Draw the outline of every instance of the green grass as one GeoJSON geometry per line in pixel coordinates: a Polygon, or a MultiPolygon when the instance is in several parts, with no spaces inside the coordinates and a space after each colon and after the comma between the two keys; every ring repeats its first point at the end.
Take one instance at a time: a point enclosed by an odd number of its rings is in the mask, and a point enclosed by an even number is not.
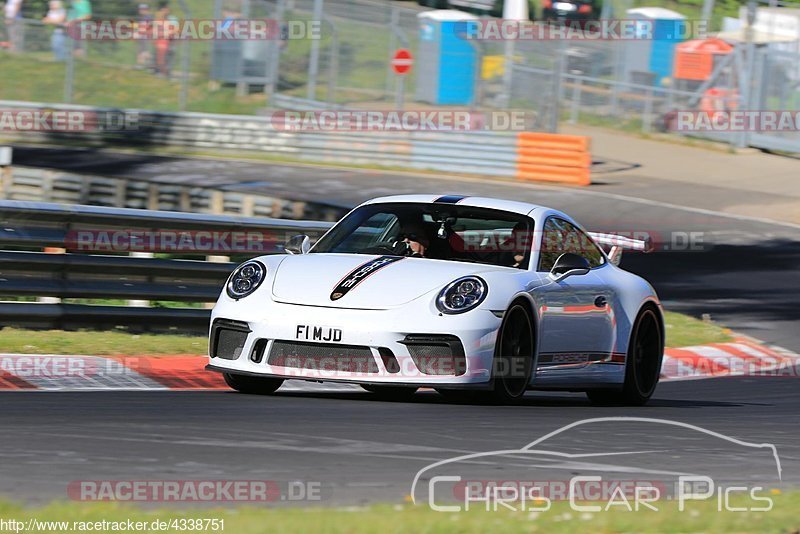
{"type": "MultiPolygon", "coordinates": [[[[730,532],[791,533],[800,530],[800,516],[796,513],[800,505],[800,492],[779,493],[775,490],[770,496],[775,507],[769,512],[718,512],[716,499],[688,504],[685,512],[678,514],[676,501],[657,502],[658,511],[630,512],[623,508],[601,513],[580,513],[572,510],[567,502],[555,502],[550,510],[544,512],[472,511],[465,513],[445,513],[433,511],[426,506],[405,504],[339,508],[279,508],[259,507],[216,509],[140,509],[126,504],[58,502],[41,507],[28,508],[6,502],[0,502],[0,518],[22,521],[32,518],[42,521],[97,521],[145,521],[196,518],[219,519],[224,520],[224,532],[243,534],[267,532],[296,533],[314,532],[329,533],[392,533],[507,532],[511,533],[550,532],[571,534],[575,532],[730,532]]],[[[758,505],[762,504],[737,500],[736,505],[758,505]]],[[[177,532],[171,528],[163,532],[177,532]]]]}
{"type": "MultiPolygon", "coordinates": [[[[86,105],[177,111],[179,107],[180,83],[156,77],[152,73],[123,66],[109,66],[77,58],[75,70],[73,103],[86,105]]],[[[0,78],[0,99],[56,103],[64,101],[64,65],[50,60],[49,55],[36,53],[16,56],[0,51],[0,62],[3,66],[3,74],[0,78]]],[[[188,110],[232,114],[253,114],[257,109],[265,107],[265,98],[263,94],[236,97],[234,87],[223,87],[216,89],[204,79],[193,80],[189,85],[188,110]]]]}
{"type": "Polygon", "coordinates": [[[37,331],[6,327],[0,330],[0,352],[11,353],[40,354],[122,355],[191,354],[205,354],[207,349],[207,339],[203,336],[189,336],[173,334],[135,334],[123,331],[63,331],[59,330],[37,331]]]}
{"type": "MultiPolygon", "coordinates": [[[[188,336],[172,334],[134,334],[123,331],[63,331],[57,330],[39,331],[10,328],[0,329],[0,352],[11,353],[40,354],[130,355],[157,354],[206,354],[207,342],[205,336],[188,336]]],[[[729,331],[713,323],[705,322],[680,314],[666,312],[666,324],[667,346],[678,347],[708,343],[729,341],[731,336],[729,331]]]]}
{"type": "Polygon", "coordinates": [[[712,343],[719,343],[731,341],[733,337],[731,331],[712,322],[699,320],[687,315],[665,311],[666,347],[682,347],[712,343]]]}

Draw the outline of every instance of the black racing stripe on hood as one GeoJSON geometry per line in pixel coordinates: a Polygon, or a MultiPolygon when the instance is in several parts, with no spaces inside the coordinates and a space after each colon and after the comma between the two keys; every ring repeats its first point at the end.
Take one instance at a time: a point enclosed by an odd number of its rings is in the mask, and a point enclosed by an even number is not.
{"type": "Polygon", "coordinates": [[[455,204],[468,197],[461,195],[446,195],[438,198],[434,200],[434,203],[440,203],[455,204]]]}
{"type": "Polygon", "coordinates": [[[340,299],[364,280],[382,268],[406,258],[399,256],[382,256],[371,260],[361,265],[354,269],[338,282],[331,294],[329,298],[333,301],[340,299]]]}

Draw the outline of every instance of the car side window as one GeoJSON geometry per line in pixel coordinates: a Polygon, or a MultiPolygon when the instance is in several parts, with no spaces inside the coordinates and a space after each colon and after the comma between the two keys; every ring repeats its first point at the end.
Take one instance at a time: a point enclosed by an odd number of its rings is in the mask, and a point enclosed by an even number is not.
{"type": "Polygon", "coordinates": [[[601,251],[588,235],[569,222],[556,217],[551,217],[546,220],[543,231],[538,270],[544,272],[550,272],[558,257],[567,252],[578,254],[588,260],[592,268],[605,264],[605,259],[601,251]]]}

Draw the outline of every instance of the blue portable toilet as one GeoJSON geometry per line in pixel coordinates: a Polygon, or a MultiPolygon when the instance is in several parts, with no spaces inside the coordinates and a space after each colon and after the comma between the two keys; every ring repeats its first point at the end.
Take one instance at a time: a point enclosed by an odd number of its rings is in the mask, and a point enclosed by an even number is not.
{"type": "Polygon", "coordinates": [[[416,70],[416,100],[433,104],[470,105],[474,102],[478,56],[474,42],[466,38],[467,21],[475,21],[479,18],[468,13],[452,10],[435,10],[418,13],[419,42],[415,64],[416,70]]]}
{"type": "Polygon", "coordinates": [[[658,7],[643,7],[626,10],[627,20],[637,20],[648,21],[652,26],[652,40],[635,40],[627,42],[626,59],[625,66],[628,80],[637,81],[634,73],[649,72],[654,85],[661,85],[664,78],[670,78],[672,74],[676,45],[692,37],[687,34],[687,25],[684,16],[674,11],[658,7]]]}

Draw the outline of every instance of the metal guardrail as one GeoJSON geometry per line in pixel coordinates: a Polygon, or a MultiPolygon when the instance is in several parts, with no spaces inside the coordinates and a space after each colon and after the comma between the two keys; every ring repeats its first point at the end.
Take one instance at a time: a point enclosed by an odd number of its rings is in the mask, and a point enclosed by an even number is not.
{"type": "Polygon", "coordinates": [[[144,300],[208,303],[215,301],[227,276],[238,262],[230,262],[230,255],[240,259],[268,253],[283,252],[282,245],[288,236],[304,232],[316,238],[331,226],[329,222],[207,215],[160,211],[86,206],[69,206],[38,202],[0,201],[0,297],[45,297],[48,302],[12,301],[0,302],[0,324],[7,325],[59,328],[76,328],[122,326],[137,329],[161,329],[178,328],[182,331],[202,332],[207,329],[209,310],[195,307],[160,307],[95,305],[68,301],[72,299],[107,300],[144,300]],[[162,235],[167,232],[186,237],[201,232],[224,236],[236,232],[260,236],[258,251],[233,248],[228,252],[184,245],[161,257],[135,257],[122,253],[88,253],[76,244],[75,237],[82,231],[107,235],[149,232],[162,235]],[[42,252],[49,247],[57,247],[58,253],[42,252]]]}
{"type": "Polygon", "coordinates": [[[286,131],[276,126],[271,117],[261,117],[196,113],[173,113],[13,101],[0,101],[0,109],[56,110],[82,111],[98,115],[110,112],[118,114],[122,112],[138,118],[136,130],[102,130],[75,132],[24,132],[25,140],[38,139],[42,141],[78,141],[85,145],[156,146],[172,146],[202,149],[263,152],[299,160],[378,165],[401,168],[509,177],[515,175],[516,155],[516,133],[492,131],[441,132],[423,131],[389,132],[305,131],[286,131]]]}
{"type": "Polygon", "coordinates": [[[0,174],[0,200],[32,201],[143,209],[295,219],[338,220],[344,209],[316,203],[279,198],[263,194],[225,190],[220,186],[200,186],[189,184],[161,183],[153,180],[107,177],[19,166],[15,166],[7,172],[0,174]]]}

